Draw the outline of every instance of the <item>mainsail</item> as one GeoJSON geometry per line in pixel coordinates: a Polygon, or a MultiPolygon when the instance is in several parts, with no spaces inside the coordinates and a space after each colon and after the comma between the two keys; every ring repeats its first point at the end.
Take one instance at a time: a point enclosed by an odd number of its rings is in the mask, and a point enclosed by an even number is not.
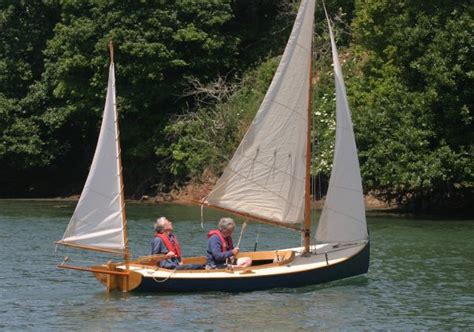
{"type": "Polygon", "coordinates": [[[62,239],[59,244],[82,247],[88,249],[124,253],[126,249],[125,230],[123,188],[121,173],[121,167],[119,137],[116,103],[114,65],[112,61],[109,70],[108,87],[101,128],[96,149],[87,180],[73,215],[62,239]]]}
{"type": "Polygon", "coordinates": [[[269,221],[286,224],[302,223],[304,217],[307,133],[310,73],[315,0],[302,0],[289,40],[275,75],[254,120],[248,130],[236,152],[212,191],[205,200],[206,204],[269,221]]]}
{"type": "Polygon", "coordinates": [[[337,242],[346,242],[362,240],[366,240],[368,236],[360,171],[351,117],[341,68],[330,22],[326,12],[331,42],[336,92],[336,141],[333,160],[333,165],[325,203],[316,233],[316,239],[318,243],[337,242]]]}

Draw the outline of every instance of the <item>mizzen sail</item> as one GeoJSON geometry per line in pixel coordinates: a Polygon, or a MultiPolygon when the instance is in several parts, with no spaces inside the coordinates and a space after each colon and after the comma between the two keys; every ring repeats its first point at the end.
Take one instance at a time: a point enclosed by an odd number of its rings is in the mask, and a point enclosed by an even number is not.
{"type": "Polygon", "coordinates": [[[363,194],[360,171],[351,117],[342,73],[335,42],[329,19],[326,12],[331,42],[336,92],[336,141],[331,175],[325,203],[316,233],[316,242],[346,242],[364,240],[368,238],[363,194]]]}
{"type": "Polygon", "coordinates": [[[288,224],[302,223],[304,216],[304,206],[307,133],[310,73],[315,0],[302,0],[289,40],[273,80],[253,121],[236,152],[212,191],[203,203],[233,211],[257,217],[265,220],[288,224]]]}
{"type": "Polygon", "coordinates": [[[95,250],[103,250],[121,253],[125,252],[124,221],[124,214],[123,187],[121,175],[121,167],[119,137],[116,103],[114,65],[112,61],[110,66],[106,101],[103,116],[98,142],[87,180],[73,215],[62,239],[58,244],[77,246],[95,250]]]}

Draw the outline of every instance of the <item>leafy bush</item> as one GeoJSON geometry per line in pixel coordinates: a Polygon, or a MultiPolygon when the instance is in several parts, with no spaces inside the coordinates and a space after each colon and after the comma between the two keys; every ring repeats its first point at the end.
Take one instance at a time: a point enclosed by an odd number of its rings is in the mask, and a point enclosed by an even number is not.
{"type": "Polygon", "coordinates": [[[170,148],[159,148],[156,152],[159,157],[172,156],[165,162],[169,167],[169,171],[183,182],[191,178],[198,180],[206,170],[206,174],[219,175],[233,154],[257,110],[269,85],[278,62],[278,58],[271,58],[255,69],[247,73],[240,83],[227,83],[220,89],[234,91],[218,104],[207,105],[202,101],[197,111],[176,116],[165,129],[170,148]],[[230,89],[229,85],[234,85],[230,89]]]}

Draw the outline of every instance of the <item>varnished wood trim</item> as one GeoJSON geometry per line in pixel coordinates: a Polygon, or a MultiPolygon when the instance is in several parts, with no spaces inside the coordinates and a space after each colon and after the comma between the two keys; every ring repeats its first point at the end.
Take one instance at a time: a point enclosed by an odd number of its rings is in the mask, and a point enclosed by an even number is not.
{"type": "Polygon", "coordinates": [[[91,250],[93,251],[109,253],[117,255],[122,255],[125,253],[122,251],[115,250],[89,246],[81,245],[72,243],[68,243],[60,241],[56,241],[55,243],[61,245],[67,246],[75,248],[91,250]]]}
{"type": "Polygon", "coordinates": [[[113,44],[112,40],[110,40],[108,46],[109,46],[110,58],[111,63],[114,63],[114,51],[113,44]]]}
{"type": "MultiPolygon", "coordinates": [[[[241,272],[247,270],[257,270],[280,266],[288,264],[295,259],[295,252],[290,250],[284,250],[282,251],[276,250],[272,251],[256,252],[243,252],[238,254],[237,257],[250,257],[253,261],[275,259],[277,253],[283,259],[278,262],[274,262],[267,264],[245,267],[235,267],[231,270],[225,269],[197,270],[178,270],[173,273],[177,275],[186,273],[197,274],[209,273],[224,272],[241,272]]],[[[206,259],[203,255],[198,257],[192,257],[183,259],[186,263],[190,263],[190,261],[201,261],[206,259]]],[[[130,266],[148,270],[150,269],[150,265],[142,264],[138,264],[130,261],[130,266]]],[[[161,268],[154,265],[155,271],[168,272],[173,270],[161,268]]]]}
{"type": "MultiPolygon", "coordinates": [[[[123,254],[126,265],[130,257],[130,254],[128,241],[127,224],[124,192],[123,171],[122,166],[121,151],[120,136],[119,121],[116,96],[114,93],[114,98],[113,102],[114,104],[115,120],[116,118],[115,124],[117,135],[118,158],[118,162],[120,194],[120,200],[122,219],[122,231],[124,244],[125,248],[123,254]]],[[[110,60],[112,65],[114,63],[114,52],[113,43],[110,39],[109,44],[110,60]]],[[[115,87],[116,81],[114,81],[114,89],[115,87]]],[[[115,78],[115,71],[114,76],[115,78]]]]}
{"type": "MultiPolygon", "coordinates": [[[[307,121],[308,121],[307,126],[306,153],[306,167],[305,190],[305,201],[304,224],[304,253],[308,253],[310,249],[311,235],[311,211],[310,192],[311,188],[310,184],[311,176],[311,140],[312,118],[312,111],[313,89],[312,79],[313,73],[313,39],[312,37],[310,53],[309,74],[309,94],[308,98],[307,121]]],[[[314,22],[312,28],[312,35],[314,30],[314,22]]]]}
{"type": "Polygon", "coordinates": [[[115,271],[109,270],[104,269],[104,270],[92,268],[83,267],[67,265],[57,265],[58,268],[62,268],[67,269],[82,271],[97,273],[101,273],[106,274],[113,275],[128,276],[130,273],[130,271],[126,272],[115,271]]]}

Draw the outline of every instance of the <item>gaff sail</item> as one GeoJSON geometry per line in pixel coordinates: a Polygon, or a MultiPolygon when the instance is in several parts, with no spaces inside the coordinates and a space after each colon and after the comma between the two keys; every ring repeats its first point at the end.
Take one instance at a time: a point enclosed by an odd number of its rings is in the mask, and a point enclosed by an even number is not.
{"type": "Polygon", "coordinates": [[[278,223],[293,224],[304,222],[304,207],[307,134],[310,72],[315,0],[303,0],[301,4],[287,45],[271,84],[253,121],[233,157],[212,191],[204,201],[204,204],[278,223]]]}

